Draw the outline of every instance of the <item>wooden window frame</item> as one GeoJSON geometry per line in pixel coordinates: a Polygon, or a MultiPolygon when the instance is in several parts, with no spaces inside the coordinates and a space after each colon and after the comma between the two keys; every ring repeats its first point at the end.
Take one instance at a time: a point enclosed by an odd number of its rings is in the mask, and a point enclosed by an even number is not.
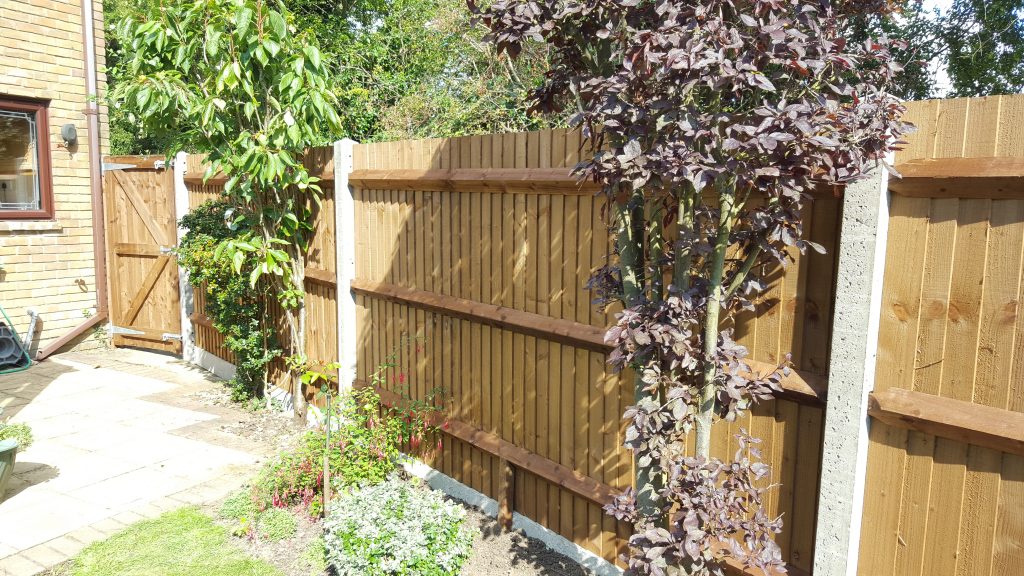
{"type": "Polygon", "coordinates": [[[0,108],[15,111],[35,113],[37,155],[38,161],[38,173],[40,208],[36,210],[0,210],[0,220],[52,220],[54,216],[54,210],[52,180],[52,170],[48,116],[49,100],[32,100],[0,95],[0,108]]]}

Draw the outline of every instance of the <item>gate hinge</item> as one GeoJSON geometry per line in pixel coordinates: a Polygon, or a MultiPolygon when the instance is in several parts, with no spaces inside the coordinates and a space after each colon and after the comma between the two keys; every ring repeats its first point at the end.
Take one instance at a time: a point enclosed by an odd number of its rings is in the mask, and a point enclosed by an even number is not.
{"type": "Polygon", "coordinates": [[[170,254],[174,252],[175,248],[174,246],[160,246],[159,249],[159,253],[162,255],[170,254]]]}
{"type": "MultiPolygon", "coordinates": [[[[137,336],[147,334],[147,332],[130,328],[113,325],[111,323],[108,327],[109,336],[118,335],[137,336]]],[[[166,332],[161,334],[161,340],[166,341],[173,340],[182,341],[182,337],[181,334],[175,333],[168,333],[166,332]]]]}
{"type": "Polygon", "coordinates": [[[105,173],[109,171],[117,170],[132,169],[137,167],[134,164],[116,163],[103,162],[101,168],[101,172],[105,173]]]}

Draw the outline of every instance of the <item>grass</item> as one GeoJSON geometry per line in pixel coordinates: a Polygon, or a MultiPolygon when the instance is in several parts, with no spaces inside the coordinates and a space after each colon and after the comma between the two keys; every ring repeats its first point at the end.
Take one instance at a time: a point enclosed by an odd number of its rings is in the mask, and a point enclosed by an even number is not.
{"type": "Polygon", "coordinates": [[[281,572],[265,562],[252,558],[231,542],[228,532],[195,508],[185,508],[163,514],[158,518],[138,523],[106,540],[90,545],[61,574],[74,576],[281,576],[281,572]]]}

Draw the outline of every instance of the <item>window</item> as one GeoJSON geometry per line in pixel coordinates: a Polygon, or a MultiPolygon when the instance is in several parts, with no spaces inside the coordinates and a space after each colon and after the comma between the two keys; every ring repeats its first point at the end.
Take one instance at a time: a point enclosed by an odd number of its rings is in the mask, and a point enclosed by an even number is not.
{"type": "Polygon", "coordinates": [[[49,147],[49,138],[46,103],[35,101],[5,99],[0,96],[0,219],[50,219],[53,215],[49,147]]]}

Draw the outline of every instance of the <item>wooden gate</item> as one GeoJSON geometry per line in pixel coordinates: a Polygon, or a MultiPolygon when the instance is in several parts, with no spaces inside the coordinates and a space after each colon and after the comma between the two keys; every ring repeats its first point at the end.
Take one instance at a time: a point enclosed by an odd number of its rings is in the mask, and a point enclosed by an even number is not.
{"type": "Polygon", "coordinates": [[[170,252],[177,242],[173,171],[156,167],[161,162],[137,157],[107,158],[108,169],[104,174],[105,209],[107,217],[108,271],[110,290],[110,313],[114,346],[131,346],[175,353],[181,353],[181,328],[177,258],[170,252]]]}

